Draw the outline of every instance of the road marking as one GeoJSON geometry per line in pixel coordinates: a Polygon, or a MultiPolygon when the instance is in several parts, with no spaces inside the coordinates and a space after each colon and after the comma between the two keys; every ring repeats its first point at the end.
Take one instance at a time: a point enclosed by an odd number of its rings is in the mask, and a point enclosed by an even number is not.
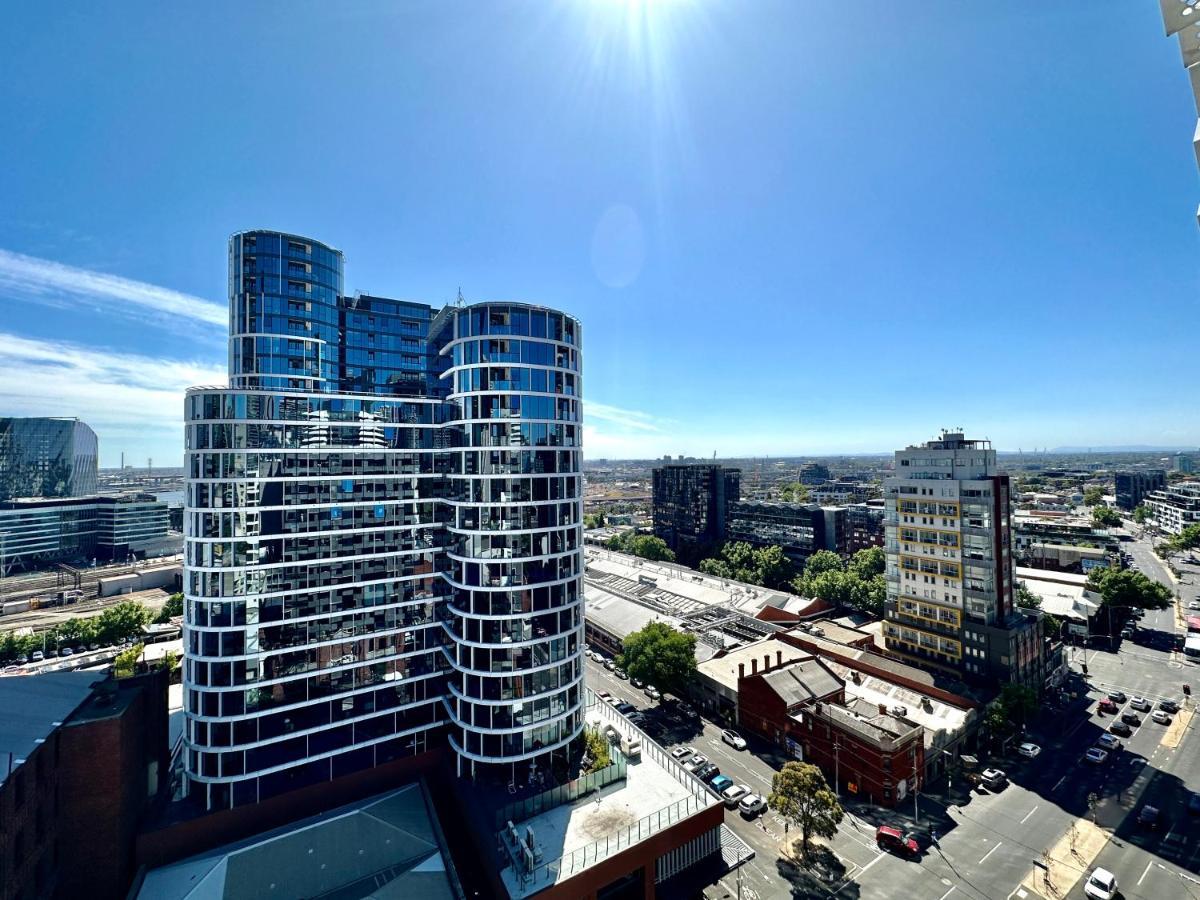
{"type": "Polygon", "coordinates": [[[1140,886],[1147,873],[1148,873],[1154,862],[1153,860],[1147,862],[1147,864],[1142,874],[1138,880],[1136,884],[1140,886]]]}
{"type": "Polygon", "coordinates": [[[986,861],[987,858],[997,849],[1001,846],[1003,842],[1001,841],[995,844],[977,863],[981,864],[986,861]]]}
{"type": "Polygon", "coordinates": [[[1036,804],[1020,821],[1020,824],[1024,824],[1034,813],[1039,808],[1036,804]]]}
{"type": "Polygon", "coordinates": [[[868,869],[885,856],[886,854],[881,852],[877,856],[864,866],[858,874],[860,877],[868,869]]]}
{"type": "Polygon", "coordinates": [[[1051,791],[1057,791],[1060,786],[1064,783],[1067,777],[1066,775],[1063,775],[1053,787],[1051,791]]]}
{"type": "Polygon", "coordinates": [[[945,892],[939,900],[944,900],[956,889],[954,885],[945,892]]]}

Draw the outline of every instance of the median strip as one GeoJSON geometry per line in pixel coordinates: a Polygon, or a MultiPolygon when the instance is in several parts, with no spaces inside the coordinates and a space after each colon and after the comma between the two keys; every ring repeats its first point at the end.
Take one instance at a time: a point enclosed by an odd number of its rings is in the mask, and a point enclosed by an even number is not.
{"type": "Polygon", "coordinates": [[[1092,822],[1080,819],[1050,848],[1024,878],[1014,895],[1022,889],[1037,897],[1053,896],[1060,897],[1067,895],[1085,874],[1108,841],[1109,835],[1092,822]]]}
{"type": "Polygon", "coordinates": [[[1181,741],[1190,723],[1193,713],[1192,708],[1183,708],[1175,716],[1165,732],[1161,740],[1161,745],[1171,749],[1177,748],[1181,741]]]}

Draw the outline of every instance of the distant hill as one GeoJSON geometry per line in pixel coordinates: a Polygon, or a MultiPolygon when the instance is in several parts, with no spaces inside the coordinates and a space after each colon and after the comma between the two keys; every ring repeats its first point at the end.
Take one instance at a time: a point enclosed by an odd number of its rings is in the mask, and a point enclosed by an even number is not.
{"type": "Polygon", "coordinates": [[[1184,446],[1125,445],[1117,445],[1115,446],[1103,446],[1081,447],[1077,446],[1057,447],[1049,451],[1050,453],[1067,454],[1093,453],[1142,452],[1176,452],[1192,450],[1196,448],[1184,446]]]}

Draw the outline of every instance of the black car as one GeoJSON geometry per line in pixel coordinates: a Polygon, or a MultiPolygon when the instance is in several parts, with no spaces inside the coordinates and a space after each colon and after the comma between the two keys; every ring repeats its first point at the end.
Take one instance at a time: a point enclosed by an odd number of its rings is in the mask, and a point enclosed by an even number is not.
{"type": "Polygon", "coordinates": [[[1109,727],[1109,731],[1114,734],[1128,737],[1132,735],[1132,730],[1126,722],[1122,721],[1114,721],[1109,727]]]}
{"type": "Polygon", "coordinates": [[[1200,794],[1196,793],[1192,793],[1189,798],[1188,803],[1188,812],[1192,815],[1200,815],[1200,794]]]}
{"type": "Polygon", "coordinates": [[[1159,809],[1149,805],[1142,807],[1137,819],[1139,825],[1146,828],[1153,830],[1159,827],[1161,816],[1159,809]]]}
{"type": "Polygon", "coordinates": [[[1135,712],[1127,711],[1121,715],[1121,721],[1130,725],[1137,726],[1141,724],[1141,719],[1135,712]]]}
{"type": "Polygon", "coordinates": [[[707,763],[693,771],[693,774],[702,781],[706,783],[720,774],[719,767],[711,763],[707,763]]]}
{"type": "Polygon", "coordinates": [[[1159,702],[1159,708],[1170,713],[1179,713],[1179,706],[1176,701],[1169,699],[1164,699],[1159,702]]]}

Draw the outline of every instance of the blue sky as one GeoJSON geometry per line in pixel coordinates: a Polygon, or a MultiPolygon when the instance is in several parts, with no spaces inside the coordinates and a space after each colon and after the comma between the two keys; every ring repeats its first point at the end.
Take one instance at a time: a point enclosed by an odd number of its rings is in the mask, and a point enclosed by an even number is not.
{"type": "Polygon", "coordinates": [[[347,288],[428,301],[519,299],[565,308],[584,320],[588,456],[747,455],[892,450],[956,423],[1002,447],[1200,443],[1194,375],[1197,315],[1197,172],[1190,142],[1196,117],[1178,51],[1150,1],[856,4],[804,2],[564,0],[560,2],[122,4],[119,15],[96,4],[11,7],[0,40],[0,414],[78,414],[99,430],[103,465],[128,456],[173,465],[182,455],[181,388],[223,379],[227,235],[259,226],[310,234],[347,252],[347,288]]]}

